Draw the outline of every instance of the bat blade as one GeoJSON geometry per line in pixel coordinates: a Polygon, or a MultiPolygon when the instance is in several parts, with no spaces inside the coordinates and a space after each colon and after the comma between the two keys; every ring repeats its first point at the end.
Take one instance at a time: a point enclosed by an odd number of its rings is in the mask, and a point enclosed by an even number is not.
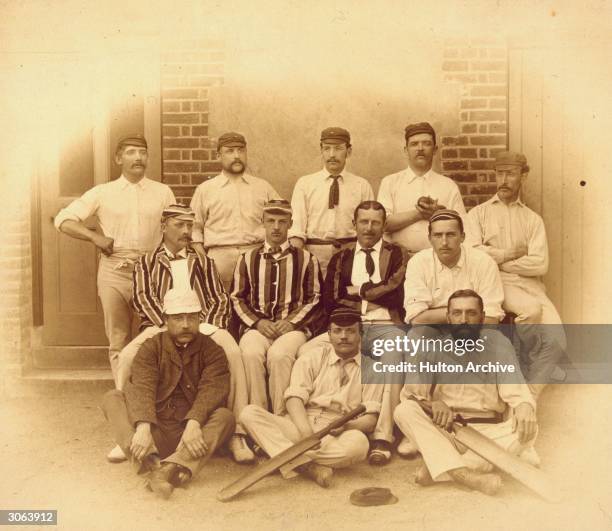
{"type": "Polygon", "coordinates": [[[508,452],[470,426],[462,426],[454,423],[455,439],[481,457],[520,482],[549,502],[556,503],[560,501],[560,494],[551,481],[545,473],[508,452]]]}
{"type": "Polygon", "coordinates": [[[365,412],[365,405],[361,405],[331,423],[323,429],[295,444],[269,460],[257,466],[253,471],[238,479],[234,482],[220,490],[216,496],[219,501],[225,502],[230,500],[257,482],[293,460],[304,453],[318,445],[321,439],[332,431],[344,425],[349,421],[365,412]]]}

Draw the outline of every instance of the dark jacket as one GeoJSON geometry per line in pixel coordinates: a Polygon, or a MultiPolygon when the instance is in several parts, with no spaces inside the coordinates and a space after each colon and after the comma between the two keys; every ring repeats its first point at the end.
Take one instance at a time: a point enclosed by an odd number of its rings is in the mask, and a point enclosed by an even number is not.
{"type": "Polygon", "coordinates": [[[230,373],[226,356],[222,348],[209,338],[199,333],[193,341],[180,353],[168,333],[164,331],[147,340],[141,347],[132,364],[130,381],[126,384],[125,393],[130,419],[135,423],[141,421],[158,424],[157,414],[164,409],[178,385],[191,407],[183,418],[197,420],[202,426],[216,408],[225,406],[229,392],[230,373]]]}
{"type": "Polygon", "coordinates": [[[323,303],[328,316],[335,308],[343,306],[361,310],[361,301],[365,300],[386,308],[389,312],[394,323],[403,324],[405,315],[404,304],[404,284],[408,252],[399,245],[383,241],[380,254],[379,263],[381,281],[377,283],[369,282],[363,284],[359,296],[348,295],[346,287],[352,285],[351,279],[355,248],[355,244],[350,245],[334,254],[329,263],[323,290],[323,303]]]}

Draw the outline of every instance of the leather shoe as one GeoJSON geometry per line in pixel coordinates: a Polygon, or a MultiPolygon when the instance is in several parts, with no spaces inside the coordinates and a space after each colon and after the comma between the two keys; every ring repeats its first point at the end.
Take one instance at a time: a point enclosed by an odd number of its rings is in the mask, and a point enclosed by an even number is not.
{"type": "Polygon", "coordinates": [[[327,466],[321,465],[313,462],[309,462],[296,468],[297,471],[312,480],[320,486],[327,489],[331,484],[333,473],[333,469],[327,466]]]}
{"type": "Polygon", "coordinates": [[[127,457],[119,445],[116,445],[107,455],[107,460],[111,463],[120,463],[126,461],[127,457]]]}
{"type": "Polygon", "coordinates": [[[152,471],[147,482],[147,487],[160,497],[164,499],[168,499],[172,493],[175,487],[179,486],[185,483],[190,479],[191,475],[189,470],[175,463],[163,463],[160,468],[152,471]]]}
{"type": "Polygon", "coordinates": [[[241,435],[233,435],[230,440],[228,445],[234,459],[237,463],[244,464],[252,464],[255,460],[255,456],[252,450],[248,446],[246,441],[246,437],[241,435]]]}
{"type": "Polygon", "coordinates": [[[372,442],[368,458],[369,465],[380,466],[386,465],[390,461],[391,457],[391,446],[389,442],[382,440],[376,440],[372,442]]]}
{"type": "Polygon", "coordinates": [[[497,474],[493,473],[479,473],[465,467],[449,471],[449,475],[458,483],[488,495],[495,495],[500,489],[502,485],[501,477],[497,474]]]}
{"type": "Polygon", "coordinates": [[[397,452],[399,456],[405,459],[411,459],[417,456],[419,452],[418,447],[414,444],[412,440],[406,437],[404,437],[399,444],[397,448],[397,452]]]}

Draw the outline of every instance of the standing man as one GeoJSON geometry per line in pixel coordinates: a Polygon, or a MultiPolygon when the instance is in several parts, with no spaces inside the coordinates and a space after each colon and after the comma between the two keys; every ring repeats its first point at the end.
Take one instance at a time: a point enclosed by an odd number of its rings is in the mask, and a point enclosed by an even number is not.
{"type": "Polygon", "coordinates": [[[245,332],[240,341],[249,392],[249,403],[267,409],[266,372],[269,376],[270,400],[274,414],[282,414],[285,406],[283,395],[289,383],[293,363],[298,349],[313,333],[312,326],[319,312],[320,286],[320,273],[317,259],[306,250],[292,247],[287,240],[287,234],[291,224],[291,206],[287,200],[272,200],[263,207],[263,223],[266,241],[242,254],[236,267],[231,298],[233,306],[245,332]]]}
{"type": "Polygon", "coordinates": [[[378,199],[386,208],[388,215],[386,230],[392,242],[400,244],[410,251],[411,255],[430,246],[428,239],[428,222],[435,210],[448,208],[456,211],[463,217],[466,213],[458,186],[450,179],[432,170],[433,158],[438,148],[434,129],[428,122],[409,124],[405,129],[406,144],[404,150],[408,160],[408,167],[404,170],[386,177],[381,182],[378,199]]]}
{"type": "Polygon", "coordinates": [[[468,230],[476,248],[486,252],[498,264],[504,291],[504,309],[515,314],[516,329],[522,344],[521,349],[526,356],[527,381],[535,385],[534,389],[539,392],[555,369],[566,347],[566,340],[560,316],[547,295],[541,277],[547,272],[549,261],[546,232],[542,218],[522,202],[520,196],[522,186],[528,176],[529,168],[524,154],[504,150],[496,155],[495,166],[498,192],[489,200],[471,210],[467,218],[468,230]]]}
{"type": "Polygon", "coordinates": [[[296,470],[325,488],[330,486],[333,469],[347,467],[365,459],[368,449],[368,440],[366,434],[374,430],[380,405],[382,390],[380,386],[362,384],[361,369],[361,331],[360,312],[349,308],[338,308],[332,312],[328,331],[330,342],[320,344],[297,360],[291,372],[291,384],[284,393],[287,415],[275,415],[256,405],[248,405],[241,416],[241,421],[255,441],[272,457],[319,430],[363,403],[367,411],[361,416],[348,422],[341,428],[321,440],[320,447],[305,453],[295,460],[296,470]]]}
{"type": "Polygon", "coordinates": [[[408,263],[404,288],[405,297],[406,323],[413,324],[446,324],[447,305],[450,295],[459,289],[472,289],[480,295],[484,302],[484,322],[488,324],[497,324],[504,316],[502,305],[504,294],[499,272],[495,263],[485,252],[463,245],[465,238],[462,218],[458,212],[450,210],[438,210],[429,219],[429,238],[432,248],[423,250],[416,254],[408,263]]]}
{"type": "Polygon", "coordinates": [[[303,247],[316,256],[324,277],[331,257],[344,243],[355,241],[355,231],[353,223],[353,212],[359,203],[375,198],[371,186],[368,181],[347,171],[345,167],[352,150],[350,133],[341,127],[330,127],[321,131],[320,148],[324,168],[319,172],[299,178],[294,188],[291,202],[293,211],[293,224],[290,234],[291,244],[295,247],[303,247]]]}
{"type": "Polygon", "coordinates": [[[176,202],[173,192],[167,185],[148,179],[145,175],[148,160],[147,141],[140,135],[130,135],[118,140],[114,161],[122,168],[122,174],[118,179],[94,187],[58,213],[54,220],[55,228],[72,237],[89,241],[101,250],[97,279],[98,291],[104,315],[105,329],[109,344],[109,356],[114,378],[117,384],[117,365],[119,353],[130,340],[132,316],[132,275],[134,263],[140,255],[155,248],[161,239],[160,220],[163,209],[176,202]],[[87,228],[83,221],[92,216],[97,217],[102,233],[87,228]]]}
{"type": "MultiPolygon", "coordinates": [[[[394,418],[401,430],[415,442],[423,456],[424,466],[417,471],[416,482],[424,486],[430,485],[437,481],[453,481],[490,495],[494,494],[501,488],[501,477],[494,472],[491,464],[455,442],[454,437],[448,433],[456,414],[460,414],[472,427],[509,452],[533,464],[539,464],[539,459],[533,447],[537,430],[534,399],[518,370],[512,374],[488,372],[479,372],[470,376],[463,374],[425,373],[426,382],[421,384],[407,384],[401,392],[401,404],[395,409],[394,418]],[[422,409],[421,403],[431,409],[431,418],[422,409]]],[[[447,322],[452,325],[450,336],[456,340],[480,340],[486,347],[481,353],[475,350],[460,356],[450,353],[429,353],[429,360],[455,364],[482,363],[495,360],[508,366],[518,366],[513,347],[502,333],[493,329],[481,329],[484,322],[483,300],[475,291],[467,289],[452,293],[448,301],[447,322]]]]}
{"type": "MultiPolygon", "coordinates": [[[[171,205],[164,210],[161,220],[163,239],[161,243],[154,251],[144,254],[136,263],[134,273],[134,306],[140,317],[142,332],[120,352],[118,371],[118,389],[123,389],[129,377],[132,361],[145,341],[164,330],[163,309],[162,302],[167,291],[171,289],[194,290],[198,296],[201,306],[199,332],[209,337],[223,349],[228,359],[231,377],[228,404],[236,419],[248,402],[246,379],[240,350],[235,340],[227,330],[231,308],[229,298],[220,281],[214,262],[205,255],[200,257],[190,248],[191,236],[195,216],[191,208],[180,205],[171,205]]],[[[230,440],[229,447],[235,460],[240,463],[253,462],[254,455],[245,442],[244,431],[238,424],[235,435],[230,440]]]]}
{"type": "Polygon", "coordinates": [[[104,396],[103,411],[110,424],[116,441],[127,455],[140,465],[141,472],[150,472],[146,485],[160,497],[168,498],[175,487],[184,485],[198,472],[219,446],[229,438],[234,429],[233,413],[224,407],[229,391],[229,373],[227,361],[222,349],[212,340],[198,332],[201,308],[197,294],[193,291],[178,291],[173,289],[167,292],[164,299],[164,319],[166,330],[145,342],[134,360],[131,377],[124,390],[111,390],[104,396]]]}
{"type": "Polygon", "coordinates": [[[267,181],[246,173],[247,151],[245,136],[235,132],[227,132],[218,137],[217,154],[222,166],[222,173],[200,184],[195,191],[191,204],[196,216],[193,234],[193,248],[201,254],[207,253],[210,258],[214,260],[224,287],[229,292],[235,266],[241,253],[258,245],[264,240],[264,231],[261,223],[264,203],[281,197],[267,181]]]}

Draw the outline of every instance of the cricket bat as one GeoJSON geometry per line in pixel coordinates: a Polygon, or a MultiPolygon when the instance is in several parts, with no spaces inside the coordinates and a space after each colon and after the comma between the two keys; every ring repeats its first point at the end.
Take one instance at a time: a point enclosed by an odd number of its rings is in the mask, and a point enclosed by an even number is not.
{"type": "Polygon", "coordinates": [[[304,453],[318,445],[321,439],[334,430],[341,427],[349,421],[365,412],[366,408],[363,404],[331,423],[327,426],[295,444],[269,460],[259,465],[252,471],[219,491],[217,495],[217,499],[223,502],[230,500],[254,484],[304,453]]]}
{"type": "MultiPolygon", "coordinates": [[[[508,452],[496,443],[465,423],[465,420],[458,416],[457,421],[453,422],[453,430],[456,440],[485,460],[492,464],[518,481],[549,502],[556,503],[560,501],[560,494],[546,474],[540,470],[508,452]]],[[[432,411],[430,403],[426,401],[420,401],[419,403],[425,412],[431,416],[432,411]]]]}

